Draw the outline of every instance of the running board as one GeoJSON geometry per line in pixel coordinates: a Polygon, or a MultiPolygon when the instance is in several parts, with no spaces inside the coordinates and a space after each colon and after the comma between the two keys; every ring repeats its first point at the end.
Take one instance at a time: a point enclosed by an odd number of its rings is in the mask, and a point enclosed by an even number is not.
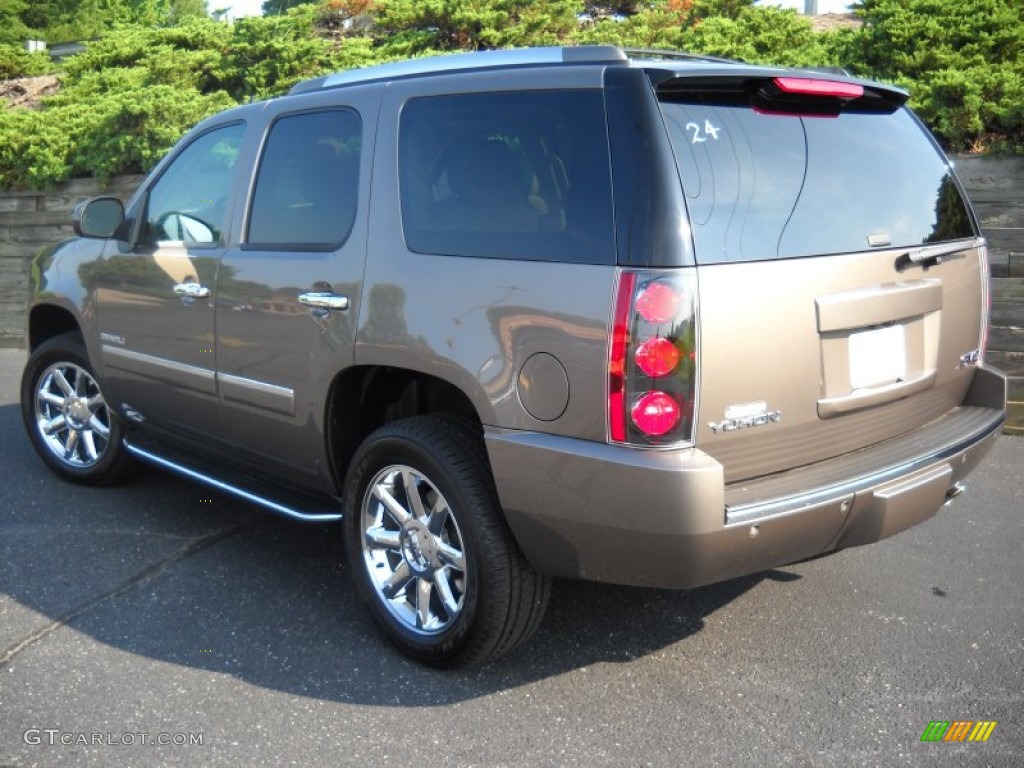
{"type": "Polygon", "coordinates": [[[133,456],[145,462],[186,477],[287,517],[305,522],[335,522],[342,519],[342,514],[334,512],[307,512],[244,489],[239,486],[214,477],[134,445],[129,439],[123,439],[123,446],[133,456]]]}

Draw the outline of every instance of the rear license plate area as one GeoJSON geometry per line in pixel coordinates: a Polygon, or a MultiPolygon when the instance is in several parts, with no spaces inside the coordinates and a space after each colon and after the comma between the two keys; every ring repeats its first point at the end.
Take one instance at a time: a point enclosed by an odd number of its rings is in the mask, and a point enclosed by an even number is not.
{"type": "Polygon", "coordinates": [[[907,377],[907,356],[906,335],[904,327],[898,323],[893,325],[851,333],[848,338],[850,383],[852,390],[872,388],[905,381],[907,377]]]}

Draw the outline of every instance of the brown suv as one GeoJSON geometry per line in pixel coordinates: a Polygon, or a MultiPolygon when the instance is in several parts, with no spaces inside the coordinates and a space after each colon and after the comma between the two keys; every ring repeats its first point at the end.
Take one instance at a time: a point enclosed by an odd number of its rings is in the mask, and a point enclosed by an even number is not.
{"type": "Polygon", "coordinates": [[[487,52],[392,64],[303,82],[287,96],[226,111],[196,126],[157,167],[130,202],[96,198],[75,211],[77,237],[38,256],[21,405],[30,438],[43,460],[65,479],[99,485],[117,480],[139,458],[301,520],[343,520],[353,581],[385,634],[407,654],[436,665],[478,664],[529,638],[545,612],[550,576],[677,588],[706,584],[887,537],[936,514],[991,445],[1004,421],[1005,378],[983,365],[987,309],[986,247],[953,169],[894,88],[829,73],[762,68],[726,61],[596,47],[487,52]]]}

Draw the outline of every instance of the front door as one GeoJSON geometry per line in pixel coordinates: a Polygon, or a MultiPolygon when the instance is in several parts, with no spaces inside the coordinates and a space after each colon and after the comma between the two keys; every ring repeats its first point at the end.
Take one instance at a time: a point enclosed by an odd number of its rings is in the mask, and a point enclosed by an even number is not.
{"type": "Polygon", "coordinates": [[[214,290],[219,259],[223,253],[228,220],[228,202],[235,183],[237,160],[246,124],[237,122],[209,129],[182,147],[144,194],[137,243],[109,242],[103,259],[83,266],[83,277],[94,297],[100,334],[101,358],[105,376],[117,410],[129,418],[176,432],[213,434],[217,424],[214,334],[214,290]]]}

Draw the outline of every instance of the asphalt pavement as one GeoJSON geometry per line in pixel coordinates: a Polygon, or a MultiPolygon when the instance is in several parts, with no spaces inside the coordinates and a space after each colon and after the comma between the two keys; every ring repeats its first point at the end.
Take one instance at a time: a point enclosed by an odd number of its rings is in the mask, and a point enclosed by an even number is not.
{"type": "Polygon", "coordinates": [[[879,544],[697,590],[682,593],[557,581],[546,620],[532,643],[485,669],[456,673],[428,670],[402,658],[381,639],[355,598],[336,528],[291,523],[183,480],[149,470],[117,489],[84,489],[58,481],[31,452],[16,404],[23,352],[0,351],[0,766],[305,766],[768,766],[1023,765],[1024,743],[1024,439],[1003,437],[970,481],[969,491],[927,523],[879,544]],[[922,742],[931,721],[997,722],[986,742],[922,742]]]}

